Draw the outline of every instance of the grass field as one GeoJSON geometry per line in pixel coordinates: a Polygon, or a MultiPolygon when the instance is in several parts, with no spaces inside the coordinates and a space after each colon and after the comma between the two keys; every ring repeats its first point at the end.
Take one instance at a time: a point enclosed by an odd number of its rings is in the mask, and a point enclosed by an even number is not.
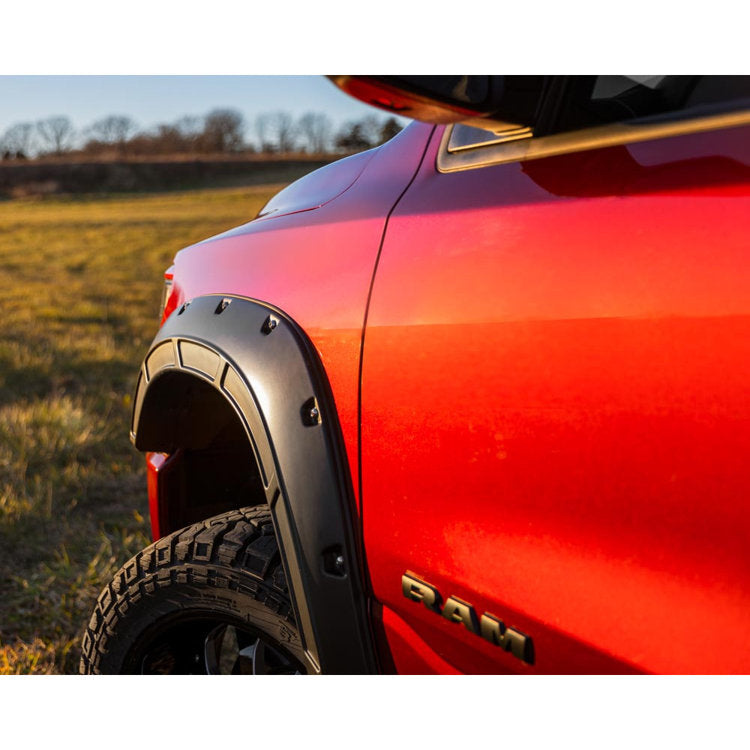
{"type": "Polygon", "coordinates": [[[77,672],[80,636],[101,587],[127,558],[149,543],[144,461],[127,440],[132,391],[142,357],[156,330],[163,271],[179,248],[250,219],[280,185],[117,197],[0,201],[0,557],[0,674],[77,672]]]}

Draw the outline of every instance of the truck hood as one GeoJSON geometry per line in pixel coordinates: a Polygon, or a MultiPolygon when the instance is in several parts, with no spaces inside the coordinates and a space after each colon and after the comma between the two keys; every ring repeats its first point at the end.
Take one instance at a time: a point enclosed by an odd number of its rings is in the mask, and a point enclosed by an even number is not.
{"type": "Polygon", "coordinates": [[[261,210],[256,218],[269,218],[319,208],[343,193],[355,182],[378,149],[371,149],[342,159],[316,170],[294,182],[275,195],[261,210]]]}

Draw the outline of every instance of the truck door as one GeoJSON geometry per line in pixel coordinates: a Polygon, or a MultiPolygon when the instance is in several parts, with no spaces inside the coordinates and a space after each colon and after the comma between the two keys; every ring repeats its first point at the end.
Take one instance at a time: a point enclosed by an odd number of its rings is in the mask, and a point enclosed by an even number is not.
{"type": "Polygon", "coordinates": [[[522,672],[747,672],[750,668],[749,472],[750,438],[750,132],[746,80],[604,77],[578,81],[558,104],[557,128],[534,143],[509,142],[463,126],[437,128],[419,173],[390,217],[372,289],[365,336],[361,399],[361,466],[364,539],[370,578],[395,666],[399,671],[522,672]]]}

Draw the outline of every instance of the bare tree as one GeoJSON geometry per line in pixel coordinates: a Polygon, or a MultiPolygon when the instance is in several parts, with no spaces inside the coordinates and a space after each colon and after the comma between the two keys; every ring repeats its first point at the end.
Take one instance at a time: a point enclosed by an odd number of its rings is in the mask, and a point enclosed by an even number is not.
{"type": "Polygon", "coordinates": [[[264,116],[264,122],[269,142],[273,144],[279,153],[287,153],[293,151],[295,147],[295,141],[296,129],[291,115],[287,112],[282,111],[278,111],[264,116]]]}
{"type": "Polygon", "coordinates": [[[182,132],[176,124],[160,124],[156,128],[151,137],[152,142],[151,147],[155,153],[178,153],[186,150],[186,143],[182,132]]]}
{"type": "Polygon", "coordinates": [[[274,146],[269,139],[271,135],[272,126],[271,121],[271,115],[267,113],[262,113],[255,118],[253,128],[258,144],[259,151],[266,153],[274,151],[274,146]]]}
{"type": "Polygon", "coordinates": [[[372,145],[366,134],[362,122],[347,122],[339,130],[335,139],[335,147],[346,152],[355,152],[370,148],[372,145]]]}
{"type": "Polygon", "coordinates": [[[370,115],[363,118],[359,121],[363,138],[368,142],[371,147],[380,144],[380,140],[382,125],[381,119],[375,115],[370,115]]]}
{"type": "Polygon", "coordinates": [[[187,115],[180,118],[175,124],[176,128],[182,136],[183,144],[183,150],[188,151],[196,151],[199,147],[199,143],[203,128],[204,122],[203,118],[197,116],[187,115]]]}
{"type": "Polygon", "coordinates": [[[136,129],[136,124],[130,117],[123,115],[111,115],[97,121],[90,126],[89,131],[99,142],[109,146],[116,146],[119,150],[123,150],[125,144],[134,133],[136,129]]]}
{"type": "Polygon", "coordinates": [[[14,124],[7,129],[0,140],[0,150],[17,158],[25,158],[29,156],[33,143],[33,135],[34,127],[32,123],[25,122],[14,124]]]}
{"type": "Polygon", "coordinates": [[[401,131],[402,127],[394,117],[388,117],[382,124],[380,131],[379,143],[381,144],[387,142],[401,131]]]}
{"type": "Polygon", "coordinates": [[[294,125],[293,120],[290,114],[286,112],[278,112],[275,116],[275,129],[280,153],[287,153],[294,150],[295,146],[295,141],[296,129],[294,125]]]}
{"type": "Polygon", "coordinates": [[[53,116],[41,121],[37,122],[36,127],[37,132],[42,140],[44,145],[48,146],[52,153],[59,155],[69,150],[74,132],[73,126],[69,118],[64,116],[53,116]]]}
{"type": "Polygon", "coordinates": [[[193,116],[184,116],[175,122],[158,124],[149,131],[139,133],[128,140],[127,145],[128,151],[134,154],[154,154],[187,153],[210,149],[204,141],[204,132],[205,118],[193,116]]]}
{"type": "Polygon", "coordinates": [[[310,152],[315,153],[323,153],[327,151],[330,139],[331,129],[331,121],[327,116],[321,113],[316,113],[310,112],[302,116],[298,122],[297,128],[304,138],[310,152]]]}
{"type": "Polygon", "coordinates": [[[347,122],[339,130],[335,139],[335,145],[338,149],[349,152],[357,151],[378,146],[389,140],[402,129],[397,120],[393,117],[383,120],[375,116],[368,116],[360,120],[347,122]]]}
{"type": "Polygon", "coordinates": [[[231,152],[240,150],[244,144],[244,118],[240,112],[230,109],[216,109],[209,113],[205,118],[202,138],[205,150],[219,152],[231,152]]]}

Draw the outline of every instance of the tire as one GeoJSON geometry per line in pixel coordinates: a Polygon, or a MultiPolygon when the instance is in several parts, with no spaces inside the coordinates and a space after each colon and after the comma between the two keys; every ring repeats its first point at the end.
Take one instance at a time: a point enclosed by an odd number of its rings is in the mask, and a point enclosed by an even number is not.
{"type": "Polygon", "coordinates": [[[262,507],[232,511],[193,525],[162,538],[125,563],[99,597],[83,639],[80,669],[81,674],[295,674],[304,672],[305,659],[293,613],[269,510],[262,507]]]}

